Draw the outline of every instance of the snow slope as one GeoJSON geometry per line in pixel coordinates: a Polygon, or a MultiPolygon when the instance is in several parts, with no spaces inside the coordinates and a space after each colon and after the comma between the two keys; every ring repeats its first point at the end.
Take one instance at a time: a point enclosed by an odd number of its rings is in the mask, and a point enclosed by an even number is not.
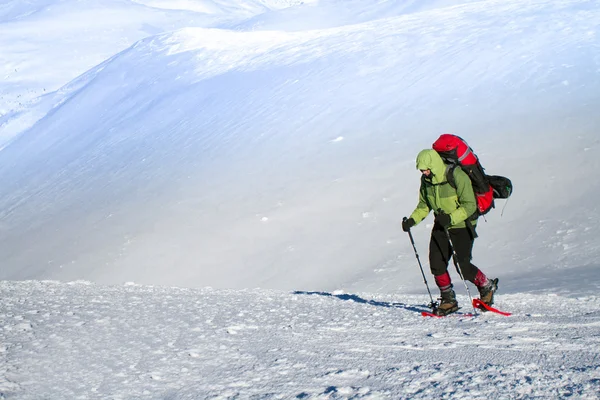
{"type": "Polygon", "coordinates": [[[45,115],[56,103],[56,96],[49,95],[80,75],[144,38],[167,31],[172,31],[186,27],[222,27],[237,24],[251,17],[269,10],[292,6],[300,2],[292,0],[279,0],[171,1],[167,2],[153,1],[113,0],[108,1],[42,0],[29,1],[7,0],[0,5],[0,75],[3,79],[0,83],[0,127],[0,147],[45,115]]]}
{"type": "Polygon", "coordinates": [[[597,296],[572,299],[554,295],[504,295],[501,302],[513,311],[515,316],[481,315],[475,318],[451,317],[441,320],[420,317],[424,298],[416,296],[246,290],[181,289],[137,286],[98,286],[83,282],[64,284],[53,282],[1,282],[0,293],[3,299],[0,357],[0,398],[15,399],[269,399],[429,399],[433,398],[506,399],[572,398],[593,399],[600,397],[600,365],[598,359],[598,341],[600,337],[600,313],[597,296]]]}
{"type": "MultiPolygon", "coordinates": [[[[511,176],[517,189],[502,220],[497,210],[481,226],[475,261],[490,274],[505,277],[520,273],[598,265],[598,180],[588,179],[583,187],[573,176],[597,169],[599,68],[597,31],[600,15],[598,3],[586,1],[486,1],[399,15],[346,26],[296,32],[188,28],[149,37],[95,67],[51,95],[52,111],[0,153],[1,248],[6,266],[0,274],[1,279],[86,279],[104,283],[136,282],[162,285],[328,290],[342,287],[379,292],[409,290],[419,282],[411,249],[398,223],[415,205],[418,180],[413,157],[443,132],[453,132],[469,139],[490,172],[511,176]]],[[[415,230],[421,251],[426,249],[428,228],[424,225],[415,230]]],[[[303,5],[312,9],[345,5],[335,1],[303,5]]]]}
{"type": "Polygon", "coordinates": [[[266,13],[258,14],[233,26],[234,29],[251,30],[302,31],[312,29],[321,29],[361,23],[376,20],[410,14],[416,14],[427,11],[460,6],[482,0],[419,0],[385,1],[335,0],[315,1],[312,7],[288,7],[266,13]]]}
{"type": "MultiPolygon", "coordinates": [[[[107,1],[39,0],[0,3],[0,254],[0,399],[427,399],[431,398],[492,399],[600,398],[598,271],[600,226],[598,169],[600,68],[600,3],[586,0],[385,1],[201,0],[115,0],[107,1]],[[420,174],[414,169],[414,156],[444,132],[460,133],[476,149],[489,173],[510,176],[516,193],[480,222],[474,262],[490,275],[501,277],[496,306],[513,313],[510,317],[486,314],[425,320],[420,314],[429,300],[411,247],[399,221],[415,207],[420,174]]],[[[431,219],[412,229],[424,267],[431,219]]],[[[451,268],[463,313],[470,311],[466,290],[451,268]]]]}

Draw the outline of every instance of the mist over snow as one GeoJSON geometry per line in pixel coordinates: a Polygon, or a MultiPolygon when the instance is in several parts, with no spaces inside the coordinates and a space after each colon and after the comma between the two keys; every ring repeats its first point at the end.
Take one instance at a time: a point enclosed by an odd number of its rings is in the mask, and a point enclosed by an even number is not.
{"type": "MultiPolygon", "coordinates": [[[[486,272],[505,278],[525,272],[533,277],[542,271],[598,265],[598,181],[589,173],[598,167],[598,95],[600,88],[598,49],[598,4],[588,1],[372,2],[347,1],[295,2],[176,2],[165,10],[163,2],[66,2],[21,5],[9,1],[2,30],[23,32],[30,40],[20,48],[11,36],[2,35],[3,56],[24,65],[17,80],[10,72],[4,86],[9,97],[28,85],[58,89],[21,105],[9,102],[2,121],[6,146],[0,153],[2,279],[85,279],[101,283],[135,282],[171,286],[332,290],[338,288],[391,292],[411,289],[419,280],[407,238],[398,223],[416,204],[419,177],[414,165],[415,154],[445,132],[460,134],[475,148],[489,173],[510,176],[516,188],[502,218],[497,210],[482,225],[474,259],[486,272]],[[271,20],[281,17],[281,24],[258,24],[239,21],[271,20]],[[287,32],[287,14],[300,16],[287,32]],[[298,30],[303,20],[311,30],[298,30]],[[49,25],[62,23],[59,33],[49,25]]],[[[429,227],[424,224],[415,231],[420,248],[426,249],[429,227]]],[[[516,279],[503,289],[518,290],[516,279]]]]}
{"type": "MultiPolygon", "coordinates": [[[[0,0],[0,324],[0,399],[259,399],[600,398],[599,327],[600,183],[595,174],[600,168],[600,2],[589,0],[303,0],[32,0],[0,0]],[[495,304],[514,315],[480,314],[469,318],[469,298],[451,266],[462,314],[442,320],[421,317],[429,300],[412,248],[400,222],[417,204],[420,174],[415,168],[415,156],[443,133],[459,134],[475,149],[488,173],[511,177],[515,192],[479,222],[473,262],[501,282],[495,304]]],[[[427,250],[432,217],[412,230],[428,278],[427,250]]]]}

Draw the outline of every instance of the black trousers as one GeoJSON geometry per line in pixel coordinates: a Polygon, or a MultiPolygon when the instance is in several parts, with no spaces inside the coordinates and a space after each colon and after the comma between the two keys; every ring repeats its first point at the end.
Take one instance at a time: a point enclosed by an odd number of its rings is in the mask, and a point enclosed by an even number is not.
{"type": "MultiPolygon", "coordinates": [[[[471,263],[474,240],[474,236],[472,232],[469,228],[457,228],[448,230],[452,241],[464,279],[473,282],[479,270],[475,265],[471,263]]],[[[436,223],[432,231],[429,252],[429,259],[431,272],[435,276],[442,275],[447,272],[449,262],[452,257],[452,248],[444,229],[436,223]]]]}

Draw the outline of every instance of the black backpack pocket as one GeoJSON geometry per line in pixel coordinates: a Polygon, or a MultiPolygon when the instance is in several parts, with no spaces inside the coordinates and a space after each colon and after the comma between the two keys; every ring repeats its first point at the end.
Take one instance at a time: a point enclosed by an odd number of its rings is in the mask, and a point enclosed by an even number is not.
{"type": "Polygon", "coordinates": [[[500,199],[507,199],[513,193],[513,188],[511,180],[505,177],[501,176],[492,175],[488,175],[489,184],[493,187],[493,197],[500,199]]]}

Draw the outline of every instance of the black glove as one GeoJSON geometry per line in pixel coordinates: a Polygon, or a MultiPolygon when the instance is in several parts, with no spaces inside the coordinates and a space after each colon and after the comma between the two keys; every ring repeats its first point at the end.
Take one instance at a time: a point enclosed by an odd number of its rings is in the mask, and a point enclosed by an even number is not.
{"type": "Polygon", "coordinates": [[[435,222],[442,227],[445,228],[449,227],[452,223],[450,214],[447,214],[440,210],[436,216],[435,218],[435,222]]]}
{"type": "Polygon", "coordinates": [[[412,227],[416,225],[415,220],[412,218],[404,218],[402,222],[402,228],[404,232],[408,232],[411,228],[412,227]]]}

